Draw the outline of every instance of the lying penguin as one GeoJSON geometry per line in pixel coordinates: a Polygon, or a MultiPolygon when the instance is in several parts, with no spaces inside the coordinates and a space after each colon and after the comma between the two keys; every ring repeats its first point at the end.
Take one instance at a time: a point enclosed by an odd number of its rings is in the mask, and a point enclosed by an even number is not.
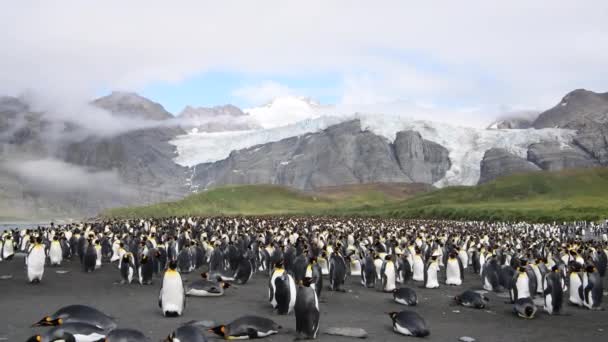
{"type": "Polygon", "coordinates": [[[108,331],[117,328],[117,323],[115,319],[92,307],[83,305],[71,305],[61,308],[51,315],[46,316],[32,326],[54,326],[71,323],[83,323],[95,326],[101,329],[108,331]]]}
{"type": "Polygon", "coordinates": [[[224,290],[229,288],[230,284],[223,281],[219,276],[215,282],[207,279],[207,273],[201,273],[202,279],[193,282],[186,286],[186,296],[205,297],[218,297],[224,295],[224,290]]]}
{"type": "Polygon", "coordinates": [[[389,313],[393,323],[393,328],[395,332],[408,336],[420,337],[424,337],[430,335],[430,331],[426,322],[420,315],[415,312],[411,311],[402,311],[400,312],[393,312],[389,313]]]}
{"type": "Polygon", "coordinates": [[[208,330],[225,339],[254,339],[269,336],[278,333],[281,328],[281,326],[269,319],[257,316],[243,316],[225,325],[219,325],[208,330]]]}
{"type": "Polygon", "coordinates": [[[394,301],[400,304],[406,305],[409,306],[413,306],[417,305],[418,301],[416,293],[413,289],[407,288],[398,288],[393,290],[393,295],[394,301]]]}
{"type": "Polygon", "coordinates": [[[487,302],[489,302],[489,298],[479,293],[472,290],[467,290],[461,294],[454,297],[454,300],[457,305],[461,305],[467,307],[478,309],[483,309],[487,306],[487,302]]]}

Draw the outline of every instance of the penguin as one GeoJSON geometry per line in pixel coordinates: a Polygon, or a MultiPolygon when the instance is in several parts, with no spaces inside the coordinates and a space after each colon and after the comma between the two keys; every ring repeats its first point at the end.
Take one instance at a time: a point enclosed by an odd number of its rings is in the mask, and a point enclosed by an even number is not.
{"type": "Polygon", "coordinates": [[[559,268],[556,264],[552,269],[552,271],[548,273],[544,276],[543,285],[544,309],[546,312],[552,315],[555,314],[560,314],[562,306],[563,298],[563,290],[562,279],[559,268]]]}
{"type": "Polygon", "coordinates": [[[329,264],[326,258],[327,258],[326,254],[324,251],[318,258],[318,263],[321,269],[322,275],[329,275],[329,264]]]}
{"type": "Polygon", "coordinates": [[[454,297],[455,304],[466,307],[478,309],[484,309],[489,301],[489,298],[479,293],[472,290],[466,290],[461,294],[454,297]]]}
{"type": "Polygon", "coordinates": [[[425,269],[424,262],[420,253],[420,249],[416,246],[416,251],[413,257],[412,272],[413,272],[412,279],[415,281],[420,282],[424,282],[425,274],[425,269]]]}
{"type": "Polygon", "coordinates": [[[581,267],[577,264],[573,264],[571,268],[570,273],[568,278],[569,282],[569,303],[573,305],[582,306],[584,305],[584,292],[582,275],[580,273],[581,267]]]}
{"type": "Polygon", "coordinates": [[[180,273],[176,270],[177,266],[175,260],[170,263],[163,277],[162,283],[159,296],[159,306],[162,312],[165,317],[174,317],[181,316],[186,305],[186,298],[182,279],[180,273]]]}
{"type": "Polygon", "coordinates": [[[269,319],[257,316],[243,316],[227,324],[214,327],[208,330],[209,331],[227,340],[234,339],[252,339],[266,337],[280,332],[281,326],[269,319]]]}
{"type": "Polygon", "coordinates": [[[603,294],[602,278],[601,278],[597,269],[592,265],[588,265],[585,270],[587,279],[586,284],[583,284],[584,304],[585,307],[591,310],[603,310],[601,306],[603,294]]]}
{"type": "Polygon", "coordinates": [[[382,274],[381,269],[382,271],[382,266],[385,260],[384,260],[383,256],[385,256],[385,253],[377,253],[379,254],[375,254],[374,263],[376,274],[378,280],[381,280],[381,276],[382,274]]]}
{"type": "Polygon", "coordinates": [[[133,276],[135,271],[135,267],[132,253],[126,253],[121,257],[120,268],[121,280],[121,284],[132,284],[133,276]]]}
{"type": "Polygon", "coordinates": [[[275,297],[276,303],[276,308],[277,312],[281,315],[287,315],[291,314],[295,305],[297,293],[295,282],[292,276],[288,272],[283,272],[281,275],[274,278],[275,297]]]}
{"type": "Polygon", "coordinates": [[[44,273],[44,269],[46,258],[44,247],[42,244],[42,238],[38,237],[35,244],[31,250],[28,254],[26,259],[27,265],[27,275],[29,283],[40,283],[42,279],[44,273]]]}
{"type": "Polygon", "coordinates": [[[482,285],[485,290],[497,292],[500,291],[499,280],[499,273],[498,264],[495,258],[491,258],[484,264],[481,270],[482,285]]]}
{"type": "Polygon", "coordinates": [[[515,274],[512,282],[512,286],[509,292],[511,301],[514,304],[518,299],[531,297],[532,293],[531,288],[529,277],[525,267],[519,266],[518,270],[515,274]]]}
{"type": "Polygon", "coordinates": [[[438,257],[434,256],[429,261],[424,272],[424,287],[430,289],[437,288],[439,287],[438,274],[439,268],[437,258],[438,257]]]}
{"type": "Polygon", "coordinates": [[[392,255],[387,255],[381,269],[382,279],[382,290],[385,292],[393,292],[396,288],[396,267],[392,259],[392,255]]]}
{"type": "Polygon", "coordinates": [[[320,311],[318,298],[315,290],[310,287],[312,280],[311,278],[305,278],[302,282],[298,289],[295,305],[296,328],[296,332],[298,336],[298,339],[316,339],[319,329],[320,311]]]}
{"type": "Polygon", "coordinates": [[[71,323],[83,323],[95,326],[106,331],[107,331],[117,328],[117,323],[115,319],[92,307],[83,305],[70,305],[61,308],[51,315],[43,317],[40,321],[32,325],[33,327],[42,326],[54,326],[71,323]]]}
{"type": "Polygon", "coordinates": [[[207,339],[200,329],[195,326],[191,325],[183,325],[175,330],[169,335],[167,337],[164,341],[167,342],[207,342],[207,339]]]}
{"type": "Polygon", "coordinates": [[[5,239],[2,245],[2,250],[0,251],[2,255],[2,259],[7,260],[11,260],[14,256],[15,251],[14,250],[14,241],[11,235],[7,234],[5,239]]]}
{"type": "Polygon", "coordinates": [[[533,319],[537,311],[537,309],[531,297],[523,297],[516,300],[513,311],[517,316],[522,318],[529,319],[533,319]]]}
{"type": "Polygon", "coordinates": [[[83,262],[84,272],[93,272],[95,269],[98,255],[95,246],[93,245],[91,240],[89,239],[87,244],[85,248],[85,251],[83,257],[83,262]]]}
{"type": "Polygon", "coordinates": [[[346,263],[343,257],[337,253],[333,253],[330,258],[329,269],[330,267],[329,278],[330,285],[329,289],[333,291],[346,292],[342,287],[345,281],[347,273],[346,267],[346,263]]]}
{"type": "Polygon", "coordinates": [[[446,280],[445,284],[448,285],[458,286],[462,284],[463,280],[464,272],[463,262],[462,262],[460,257],[454,252],[450,253],[446,263],[446,280]]]}
{"type": "Polygon", "coordinates": [[[50,244],[49,253],[49,257],[50,265],[53,266],[60,266],[62,262],[63,258],[63,252],[59,238],[56,234],[50,244]]]}
{"type": "Polygon", "coordinates": [[[415,312],[411,311],[403,311],[399,312],[392,312],[388,313],[389,317],[392,319],[394,331],[400,334],[408,336],[421,337],[425,337],[430,335],[430,331],[426,322],[420,315],[415,312]]]}
{"type": "Polygon", "coordinates": [[[72,337],[74,342],[87,341],[97,341],[102,340],[106,337],[107,333],[105,330],[93,325],[85,323],[66,323],[55,326],[41,334],[31,337],[28,341],[44,342],[51,341],[69,341],[72,337]]]}
{"type": "Polygon", "coordinates": [[[398,288],[393,290],[393,298],[395,302],[408,306],[416,306],[418,302],[417,295],[415,291],[413,289],[407,288],[401,287],[403,288],[398,288]]]}
{"type": "Polygon", "coordinates": [[[152,285],[152,279],[154,271],[154,264],[148,255],[144,255],[141,259],[139,264],[138,275],[140,285],[152,285]]]}
{"type": "Polygon", "coordinates": [[[133,342],[150,342],[152,341],[141,332],[137,330],[131,329],[115,329],[110,332],[103,341],[106,342],[126,342],[124,341],[133,342]]]}
{"type": "Polygon", "coordinates": [[[371,288],[375,287],[377,277],[376,273],[376,269],[374,264],[374,260],[371,255],[367,255],[364,260],[362,265],[361,276],[361,283],[364,287],[371,288]]]}
{"type": "Polygon", "coordinates": [[[181,273],[188,273],[192,271],[193,259],[191,253],[188,242],[184,247],[179,253],[177,258],[178,270],[181,273]]]}
{"type": "Polygon", "coordinates": [[[252,264],[250,259],[246,258],[241,258],[238,264],[234,277],[235,282],[242,285],[246,284],[252,277],[254,268],[252,264]]]}
{"type": "Polygon", "coordinates": [[[230,287],[230,283],[223,282],[220,278],[216,279],[219,281],[214,282],[204,279],[196,281],[186,286],[186,295],[190,296],[203,297],[218,297],[224,295],[224,291],[230,287]]]}
{"type": "Polygon", "coordinates": [[[404,284],[408,282],[412,277],[412,267],[410,263],[409,258],[406,256],[400,256],[402,257],[398,257],[398,266],[397,270],[398,274],[397,281],[402,284],[404,284]]]}
{"type": "Polygon", "coordinates": [[[312,257],[306,269],[305,277],[311,278],[312,280],[311,287],[314,288],[317,294],[317,298],[320,298],[323,286],[323,280],[321,267],[318,265],[316,257],[312,257]]]}

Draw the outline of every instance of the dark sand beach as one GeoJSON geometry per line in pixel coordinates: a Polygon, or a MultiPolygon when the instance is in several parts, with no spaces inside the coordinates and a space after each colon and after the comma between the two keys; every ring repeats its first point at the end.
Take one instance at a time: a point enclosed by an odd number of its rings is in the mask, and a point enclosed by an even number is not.
{"type": "MultiPolygon", "coordinates": [[[[163,318],[157,305],[160,279],[156,277],[154,285],[148,286],[115,284],[119,278],[118,271],[114,265],[105,264],[101,269],[91,274],[81,272],[79,261],[67,262],[60,268],[46,267],[43,282],[38,285],[29,285],[26,280],[23,258],[19,257],[12,261],[0,263],[0,275],[13,275],[12,279],[0,280],[0,340],[15,341],[24,341],[42,328],[30,328],[31,324],[61,307],[70,304],[84,304],[93,306],[117,318],[120,326],[139,329],[155,341],[165,337],[181,323],[193,320],[212,320],[219,323],[224,323],[245,314],[255,314],[271,318],[283,326],[282,333],[265,339],[269,341],[293,341],[295,336],[295,318],[293,314],[289,316],[279,316],[273,313],[267,299],[267,277],[257,273],[248,284],[229,289],[224,297],[214,298],[188,298],[185,314],[178,318],[163,318]],[[57,274],[56,270],[69,270],[67,274],[57,274]]],[[[360,327],[368,332],[370,341],[396,341],[417,339],[394,334],[392,330],[391,322],[386,312],[409,309],[417,312],[427,320],[432,334],[423,340],[432,341],[457,341],[460,336],[470,336],[479,341],[503,341],[507,342],[528,341],[605,341],[608,337],[608,311],[591,311],[567,306],[563,316],[549,316],[541,311],[534,320],[526,320],[515,317],[511,312],[511,305],[504,303],[505,299],[492,293],[488,294],[491,300],[489,308],[485,310],[476,310],[450,305],[453,296],[469,288],[480,289],[479,277],[467,270],[465,285],[458,287],[443,286],[434,290],[420,289],[418,283],[411,282],[407,285],[416,289],[420,302],[418,306],[409,308],[393,302],[391,295],[364,288],[360,285],[358,277],[348,277],[346,285],[347,293],[333,293],[324,289],[321,298],[321,331],[330,327],[360,327]]],[[[340,341],[353,340],[320,334],[318,341],[340,341]]],[[[183,274],[184,279],[195,279],[199,273],[183,274]]]]}

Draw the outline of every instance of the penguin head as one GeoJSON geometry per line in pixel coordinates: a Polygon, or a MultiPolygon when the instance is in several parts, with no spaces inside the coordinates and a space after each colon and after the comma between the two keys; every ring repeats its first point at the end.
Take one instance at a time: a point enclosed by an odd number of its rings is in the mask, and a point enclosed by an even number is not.
{"type": "Polygon", "coordinates": [[[224,289],[228,289],[231,285],[230,283],[224,282],[220,282],[220,286],[224,289]]]}
{"type": "Polygon", "coordinates": [[[169,269],[175,271],[177,267],[177,264],[175,260],[172,260],[169,264],[169,269]]]}
{"type": "Polygon", "coordinates": [[[47,316],[43,318],[38,322],[32,325],[32,327],[41,326],[57,326],[63,324],[63,320],[61,318],[53,319],[51,317],[47,316]]]}
{"type": "Polygon", "coordinates": [[[595,272],[596,269],[594,265],[590,265],[586,266],[585,270],[587,273],[591,273],[595,272]]]}
{"type": "Polygon", "coordinates": [[[208,330],[210,332],[214,333],[219,336],[224,337],[226,336],[226,332],[227,330],[225,325],[219,325],[221,326],[214,327],[208,330]]]}
{"type": "Polygon", "coordinates": [[[208,274],[207,272],[203,272],[202,274],[201,272],[201,277],[206,280],[208,279],[208,274]]]}
{"type": "Polygon", "coordinates": [[[534,308],[531,306],[527,306],[525,309],[525,315],[528,317],[532,317],[532,316],[534,313],[534,308]]]}
{"type": "Polygon", "coordinates": [[[390,318],[394,321],[396,318],[398,314],[397,312],[389,312],[388,314],[390,318]]]}
{"type": "Polygon", "coordinates": [[[31,336],[26,342],[41,342],[42,340],[42,336],[40,335],[33,335],[35,336],[31,336]]]}

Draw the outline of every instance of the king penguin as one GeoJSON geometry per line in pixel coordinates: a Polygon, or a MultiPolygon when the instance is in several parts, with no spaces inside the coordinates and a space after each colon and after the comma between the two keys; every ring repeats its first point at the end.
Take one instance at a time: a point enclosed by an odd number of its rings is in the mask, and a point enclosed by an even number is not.
{"type": "Polygon", "coordinates": [[[311,278],[304,278],[298,289],[295,306],[296,328],[296,332],[298,335],[298,339],[316,339],[319,329],[320,311],[318,298],[314,289],[310,287],[312,280],[311,278]]]}
{"type": "Polygon", "coordinates": [[[413,273],[412,278],[414,281],[423,282],[424,280],[425,275],[425,271],[424,262],[422,258],[420,248],[416,247],[415,249],[415,253],[413,257],[413,262],[412,267],[413,273]]]}
{"type": "Polygon", "coordinates": [[[601,278],[597,270],[594,265],[590,265],[586,267],[586,282],[583,289],[584,299],[584,306],[591,310],[602,310],[601,306],[603,294],[602,278],[601,278]]]}
{"type": "Polygon", "coordinates": [[[95,270],[97,258],[97,252],[91,240],[92,239],[89,239],[86,246],[83,258],[83,263],[84,271],[87,272],[92,272],[95,270]]]}
{"type": "Polygon", "coordinates": [[[571,267],[569,277],[568,276],[569,284],[569,303],[573,305],[582,306],[584,305],[584,295],[582,277],[580,273],[581,268],[579,264],[573,263],[571,267]]]}
{"type": "Polygon", "coordinates": [[[424,337],[430,335],[430,331],[426,322],[420,315],[415,312],[411,311],[403,311],[399,312],[390,312],[389,315],[392,320],[393,324],[393,328],[395,332],[408,336],[420,337],[424,337]]]}
{"type": "Polygon", "coordinates": [[[281,328],[281,326],[269,319],[263,317],[253,316],[243,316],[227,324],[214,327],[208,330],[227,340],[236,339],[255,339],[277,334],[281,328]]]}
{"type": "Polygon", "coordinates": [[[135,270],[135,267],[132,253],[125,253],[122,257],[120,263],[121,284],[131,284],[135,270]]]}
{"type": "Polygon", "coordinates": [[[154,263],[148,255],[144,255],[141,259],[139,266],[138,273],[140,285],[152,285],[152,279],[154,271],[154,263]]]}
{"type": "Polygon", "coordinates": [[[437,258],[436,256],[432,256],[427,265],[424,274],[424,287],[430,289],[439,288],[438,275],[439,268],[437,258]]]}
{"type": "Polygon", "coordinates": [[[387,255],[381,269],[382,281],[382,288],[383,292],[393,292],[396,288],[396,267],[392,259],[392,255],[387,255]]]}
{"type": "Polygon", "coordinates": [[[531,294],[531,289],[528,275],[525,267],[519,265],[517,272],[515,272],[514,277],[512,282],[512,286],[509,292],[511,301],[513,303],[522,298],[531,298],[532,292],[531,294]]]}
{"type": "Polygon", "coordinates": [[[555,314],[560,314],[562,306],[563,298],[563,292],[562,279],[559,268],[556,264],[549,273],[544,276],[543,287],[544,307],[545,311],[552,315],[555,314]]]}
{"type": "Polygon", "coordinates": [[[174,317],[181,316],[186,305],[186,298],[182,279],[180,273],[176,270],[177,266],[173,260],[169,265],[169,267],[165,273],[163,279],[159,297],[159,306],[162,312],[165,317],[174,317]]]}
{"type": "Polygon", "coordinates": [[[27,263],[27,273],[28,279],[30,283],[39,283],[42,279],[43,276],[46,257],[44,247],[42,244],[42,238],[38,237],[35,244],[29,253],[26,259],[27,263]]]}
{"type": "Polygon", "coordinates": [[[49,252],[50,265],[53,266],[60,266],[62,262],[63,258],[63,252],[60,241],[59,240],[59,236],[55,235],[52,240],[50,245],[49,252]]]}
{"type": "Polygon", "coordinates": [[[463,263],[458,255],[454,252],[449,254],[446,265],[446,280],[445,284],[448,285],[458,286],[462,284],[463,280],[464,270],[463,263]]]}
{"type": "Polygon", "coordinates": [[[371,288],[375,287],[377,277],[376,273],[376,269],[374,263],[374,259],[371,254],[367,254],[363,260],[362,268],[361,273],[361,283],[364,287],[371,288]]]}

